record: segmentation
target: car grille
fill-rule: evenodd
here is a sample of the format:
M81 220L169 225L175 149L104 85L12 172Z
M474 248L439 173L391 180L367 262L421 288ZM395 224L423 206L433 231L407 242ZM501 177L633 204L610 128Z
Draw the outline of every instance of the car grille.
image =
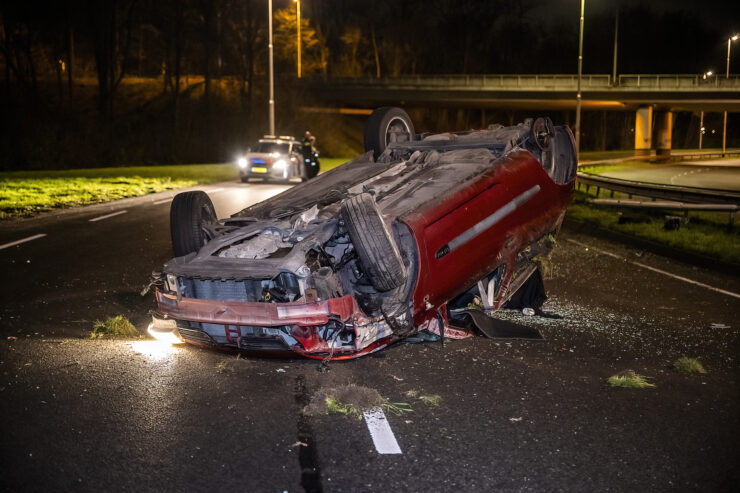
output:
M262 285L260 280L243 280L239 281L229 280L208 280L184 278L180 278L180 282L184 289L183 296L199 299L206 299L224 301L259 301L262 291Z

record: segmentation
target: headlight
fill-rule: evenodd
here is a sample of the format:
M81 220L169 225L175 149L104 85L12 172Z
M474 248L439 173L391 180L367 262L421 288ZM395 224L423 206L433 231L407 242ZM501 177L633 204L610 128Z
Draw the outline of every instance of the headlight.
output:
M285 169L287 164L285 160L281 159L279 160L278 160L274 163L273 168L278 169Z
M246 168L248 163L248 160L244 157L242 157L238 159L237 163L240 168Z

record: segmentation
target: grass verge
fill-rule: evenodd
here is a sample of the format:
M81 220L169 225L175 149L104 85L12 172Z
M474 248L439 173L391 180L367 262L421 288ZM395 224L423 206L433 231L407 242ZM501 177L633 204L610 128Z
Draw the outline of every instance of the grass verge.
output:
M146 166L49 171L17 172L0 172L0 219L8 219L32 215L53 209L86 205L142 195L201 184L237 179L238 175L235 167L230 164L206 165Z
M649 383L646 376L638 374L631 370L626 370L610 377L607 379L607 383L613 387L630 388L651 388L655 387L655 384Z
M673 365L676 370L682 373L691 374L706 374L707 372L701 363L697 359L684 356L676 360Z
M686 223L681 225L678 230L664 230L665 215L677 215L676 211L621 209L617 206L604 206L587 203L588 199L596 195L577 190L574 200L568 210L567 216L578 221L594 224L604 229L610 230L668 246L673 249L716 259L731 264L740 265L740 227L728 228L728 217L726 213L701 212L691 212ZM626 195L616 193L614 198L626 198ZM624 221L629 217L632 221Z
M225 164L211 164L156 166L141 166L48 171L0 172L0 219L10 219L29 216L54 209L93 204L204 184L226 181L235 181L239 178L237 168L231 163ZM321 171L328 171L348 161L346 158L321 158Z
M94 321L93 330L90 335L90 339L113 338L129 338L138 337L139 333L134 326L128 319L121 315L113 317L109 317L104 321L98 320Z

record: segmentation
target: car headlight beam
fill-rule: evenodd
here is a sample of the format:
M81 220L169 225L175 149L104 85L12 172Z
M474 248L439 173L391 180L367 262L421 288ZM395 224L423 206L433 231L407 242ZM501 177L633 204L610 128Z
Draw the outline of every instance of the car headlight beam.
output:
M248 164L248 160L244 157L240 157L237 162L238 166L241 168L246 168Z

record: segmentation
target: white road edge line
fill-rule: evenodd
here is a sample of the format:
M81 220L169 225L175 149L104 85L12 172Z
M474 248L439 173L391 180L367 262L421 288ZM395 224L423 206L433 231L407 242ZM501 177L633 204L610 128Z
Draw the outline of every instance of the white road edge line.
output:
M673 274L638 262L632 261L612 253L583 243L572 239L566 239L570 242L586 248L589 248L597 252L617 259L622 260L639 267L676 279L717 292L736 298L740 298L740 294L718 288L684 277Z
M172 198L168 198L166 199L153 202L154 205L164 204L165 203L170 202L174 199Z
M94 222L102 220L119 215L127 213L127 210L123 210L121 211L120 211L105 215L90 219L89 218L89 222Z
M37 234L32 236L31 236L18 240L1 245L0 246L0 250L8 248L17 245L37 239L47 236L46 234Z
M363 412L367 426L376 449L379 454L403 454L381 407L374 407Z

